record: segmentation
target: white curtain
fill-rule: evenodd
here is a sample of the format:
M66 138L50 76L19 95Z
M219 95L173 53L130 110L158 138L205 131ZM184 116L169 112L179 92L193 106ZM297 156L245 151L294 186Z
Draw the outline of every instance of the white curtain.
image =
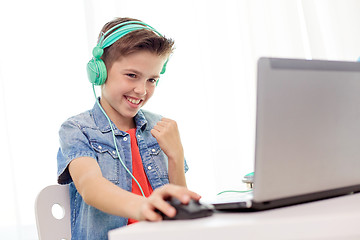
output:
M58 146L58 128L66 118L91 108L94 102L90 85L87 80L85 65L91 57L91 50L96 43L97 35L104 23L118 16L138 18L155 27L158 31L175 40L176 50L169 62L167 72L161 79L154 96L145 108L176 120L179 125L186 156L190 169L187 175L188 187L206 197L213 196L220 191L243 189L242 176L253 170L256 82L256 63L259 56L356 61L360 55L360 0L265 0L183 1L152 0L123 1L117 0L52 1L38 0L17 0L0 2L0 139L1 161L0 239L37 239L34 212L34 203L37 193L45 186L56 183L56 157Z

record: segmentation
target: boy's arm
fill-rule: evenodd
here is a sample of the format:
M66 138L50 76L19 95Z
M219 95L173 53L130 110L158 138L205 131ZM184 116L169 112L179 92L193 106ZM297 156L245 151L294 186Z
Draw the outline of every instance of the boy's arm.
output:
M123 216L136 218L135 217L134 209L138 209L142 203L143 199L139 196L130 193L118 187L103 177L99 166L96 160L90 157L81 157L73 160L69 165L69 172L79 193L86 203L99 209L100 210L110 214Z
M156 138L161 148L168 157L168 174L170 183L185 187L187 186L186 183L184 167L184 152L180 137L178 129L177 124L174 120L163 118L154 127L151 131L152 135Z
M172 196L177 198L184 203L186 203L192 198L199 200L200 196L182 187L173 185L166 185L155 190L148 199L129 192L118 187L103 177L99 165L95 159L88 157L81 157L73 160L69 165L69 171L71 176L78 191L86 203L106 213L139 220L145 220L156 221L161 220L161 216L154 211L158 209L170 217L175 216L175 209L165 202L165 198Z

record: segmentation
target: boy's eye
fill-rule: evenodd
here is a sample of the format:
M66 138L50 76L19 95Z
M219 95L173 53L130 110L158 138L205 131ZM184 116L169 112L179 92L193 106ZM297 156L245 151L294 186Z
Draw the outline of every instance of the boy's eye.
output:
M136 74L130 74L132 73L128 74L125 74L131 78L136 78Z
M149 79L148 81L152 83L156 83L158 81L155 79Z

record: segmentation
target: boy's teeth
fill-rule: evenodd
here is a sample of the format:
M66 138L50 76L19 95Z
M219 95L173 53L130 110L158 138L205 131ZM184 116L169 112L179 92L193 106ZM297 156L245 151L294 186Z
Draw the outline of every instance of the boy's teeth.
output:
M131 98L127 98L128 101L134 104L139 104L140 102L140 100L136 100Z

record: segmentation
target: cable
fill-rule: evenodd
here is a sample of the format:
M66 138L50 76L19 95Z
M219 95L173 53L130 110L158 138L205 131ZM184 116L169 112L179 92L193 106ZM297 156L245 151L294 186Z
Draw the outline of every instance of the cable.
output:
M97 98L95 90L95 86L96 85L92 84L93 92L97 103L99 107L107 119L111 128L113 139L113 140L115 147L117 155L122 165L132 178L136 183L140 190L144 198L145 196L145 195L138 181L137 180L129 170L124 163L121 158L119 152L116 141L116 139L113 127L110 119L107 115L105 111L102 107L98 99Z
M239 193L246 193L254 191L252 190L241 191L233 190L227 190L223 191L217 194L218 195L220 195L224 193L230 193L228 192Z

